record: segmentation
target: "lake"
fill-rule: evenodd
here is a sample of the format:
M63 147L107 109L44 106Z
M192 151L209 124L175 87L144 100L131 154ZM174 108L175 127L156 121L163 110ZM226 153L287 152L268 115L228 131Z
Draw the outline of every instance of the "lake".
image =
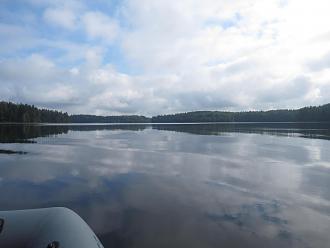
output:
M330 247L330 125L325 123L249 123L219 124L172 124L110 125L100 124L78 125L40 125L0 124L0 210L63 206L73 209L90 225L106 247L256 247Z

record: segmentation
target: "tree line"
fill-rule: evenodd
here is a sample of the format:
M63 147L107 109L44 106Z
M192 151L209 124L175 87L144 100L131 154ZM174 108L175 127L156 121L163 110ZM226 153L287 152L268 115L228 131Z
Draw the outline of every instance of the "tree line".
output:
M150 118L143 116L135 115L131 115L111 116L106 116L86 115L71 115L70 118L70 122L75 123L150 123Z
M39 109L33 105L23 104L18 104L7 102L2 101L0 104L0 122L8 122L31 123L35 122L52 123L64 123L69 122L69 117L68 113L64 113L59 111L44 109Z
M280 110L258 111L233 112L221 111L198 111L181 113L155 116L151 118L139 115L104 116L88 115L68 115L68 113L53 110L43 109L39 109L32 105L22 104L17 104L9 102L0 102L0 122L8 122L31 123L35 122L50 123L180 123L213 122L330 122L330 103L320 106L306 107L295 110Z
M306 107L295 110L281 110L259 111L232 112L220 111L198 111L165 115L159 115L151 118L152 123L168 123L211 122L315 122L323 122L325 121L330 122L330 104L326 104L326 105L310 107Z

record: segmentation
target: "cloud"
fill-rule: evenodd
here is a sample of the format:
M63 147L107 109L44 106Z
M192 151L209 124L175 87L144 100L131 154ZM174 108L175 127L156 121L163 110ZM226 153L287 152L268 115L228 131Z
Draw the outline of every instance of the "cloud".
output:
M46 9L43 15L44 19L51 24L57 26L71 30L72 30L76 28L76 17L74 13L70 10L69 9L53 8L50 8Z
M60 108L73 113L96 113L103 114L138 113L147 115L195 110L242 110L299 107L314 104L322 104L328 102L330 85L329 54L330 49L328 24L330 20L327 10L330 4L326 1L316 0L312 2L304 0L277 1L248 0L222 1L208 0L202 1L184 0L175 2L143 0L128 0L116 4L102 1L48 1L30 0L23 18L12 10L17 18L5 18L0 21L0 36L2 40L0 51L0 98ZM36 22L40 16L45 22ZM34 17L29 22L29 15Z
M37 39L33 36L33 30L29 29L30 28L19 26L21 25L14 24L0 23L0 36L1 42L0 51L1 57L5 56L12 55L13 52L19 51L25 48L31 48L35 47Z
M18 102L22 102L33 103L48 107L55 103L62 103L58 105L67 105L71 103L74 104L75 96L75 92L69 78L69 73L64 70L57 67L53 62L39 54L34 54L24 59L13 59L0 62L0 71L1 91L4 90L7 94L0 96L5 100L10 100Z
M318 71L326 69L330 69L330 52L328 52L328 53L322 56L322 57L308 62L308 65L311 70Z
M36 81L41 82L45 80L56 75L57 73L55 65L52 61L47 59L41 55L37 54L32 54L24 59L11 59L4 61L0 62L0 73L2 82L6 81L9 83L13 82L13 81L22 83L23 84L27 84L32 83ZM17 69L20 68L20 70Z
M304 96L309 93L311 87L311 83L309 79L304 77L300 77L294 79L290 81L280 82L275 83L266 88L262 89L259 93L259 99L265 101L269 102L290 101L293 99L306 97Z
M116 21L115 20L100 12L92 11L94 12L88 12L83 16L82 20L87 34L90 39L99 39L103 40L107 42L112 42L116 37L118 33L119 29Z

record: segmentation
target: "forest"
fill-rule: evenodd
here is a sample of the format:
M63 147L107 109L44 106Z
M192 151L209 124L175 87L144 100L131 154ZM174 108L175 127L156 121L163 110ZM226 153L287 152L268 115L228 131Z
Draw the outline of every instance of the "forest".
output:
M208 122L330 122L330 103L320 106L306 107L295 110L283 110L255 111L234 112L220 111L199 111L162 115L155 116L151 118L139 115L100 116L92 115L71 115L60 111L44 109L40 109L32 105L22 104L17 104L9 102L0 102L0 122L36 123L40 122L43 123L185 123Z
M69 122L69 117L68 113L65 113L53 110L43 109L38 108L32 105L24 104L18 104L7 102L2 101L0 104L0 122L7 122L30 123L40 123L38 122L47 123L65 123Z
M319 122L330 121L330 104L326 104L326 105L310 107L306 107L295 110L280 110L258 111L233 112L219 111L198 111L165 115L156 116L151 119L153 123L179 123L202 122Z
M150 123L150 118L144 116L134 115L130 115L110 116L106 116L86 115L71 115L70 118L70 122L75 123Z

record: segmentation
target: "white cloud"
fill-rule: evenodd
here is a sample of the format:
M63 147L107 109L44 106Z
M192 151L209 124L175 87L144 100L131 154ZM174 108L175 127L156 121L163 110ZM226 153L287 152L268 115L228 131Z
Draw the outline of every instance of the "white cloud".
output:
M330 69L330 52L327 53L321 56L321 58L313 59L308 62L308 64L309 68L316 71L320 71L326 69Z
M172 86L172 96L176 95L179 99L178 92L187 92L192 89L190 98L192 109L198 109L203 107L202 102L213 102L213 108L226 108L247 109L277 107L297 107L305 105L321 103L321 96L317 102L306 96L316 89L315 72L311 75L306 68L305 63L317 54L324 54L330 44L315 44L315 37L326 37L330 30L326 25L330 20L325 10L330 3L321 0L316 2L291 0L285 3L278 1L204 1L200 3L196 1L180 1L170 5L163 1L140 1L130 0L126 6L125 14L133 28L128 31L124 37L123 48L129 58L143 66L146 73L166 75L175 73L179 78L176 84ZM322 57L319 63L322 68L327 67L328 57ZM296 78L311 78L307 81L297 81ZM200 101L199 108L196 93L204 101ZM218 100L209 101L216 98L214 92L218 92ZM315 13L319 13L318 17L314 18ZM185 109L190 107L187 103Z
M106 9L90 7L87 3L72 1L55 5L53 1L45 2L34 2L45 7L44 17L48 24L61 26L67 35L55 40L38 34L37 28L31 24L31 31L20 25L0 24L0 35L4 38L1 52L0 83L2 95L10 99L27 100L46 104L49 96L49 106L59 106L70 112L80 113L130 113L153 114L204 109L248 110L252 109L291 108L314 104L326 103L330 97L330 71L329 66L330 34L328 9L330 2L323 0L310 1L306 0L234 0L207 0L201 1L185 0L169 2L164 0L124 0L110 16ZM35 54L23 53L11 58L6 55L25 49L33 49L33 43L37 47L47 47L45 55L41 50ZM42 90L47 97L42 98L35 93ZM26 44L17 41L27 36ZM134 68L134 74L130 72L130 68ZM74 32L78 37L71 38Z
M44 19L51 24L57 26L71 30L75 29L76 28L76 24L77 18L74 13L74 12L69 9L55 8L49 8L47 9L46 9L43 15Z
M37 54L32 54L24 59L11 59L0 62L0 68L1 82L7 81L9 84L13 81L23 83L21 84L26 84L33 83L36 79L40 82L56 75L56 69L55 65L52 61L47 59L41 55Z
M74 101L77 100L75 94L76 90L72 88L74 81L70 81L69 73L70 72L59 68L50 60L39 54L33 54L24 59L13 59L0 62L0 76L1 88L6 89L6 95L1 97L5 100L11 100L19 102L35 103L44 106L51 107L51 104L60 105L74 104Z
M112 42L116 37L118 33L119 29L116 20L115 20L104 14L100 12L89 12L85 13L82 19L87 35L92 39L99 39L103 40L107 42Z

